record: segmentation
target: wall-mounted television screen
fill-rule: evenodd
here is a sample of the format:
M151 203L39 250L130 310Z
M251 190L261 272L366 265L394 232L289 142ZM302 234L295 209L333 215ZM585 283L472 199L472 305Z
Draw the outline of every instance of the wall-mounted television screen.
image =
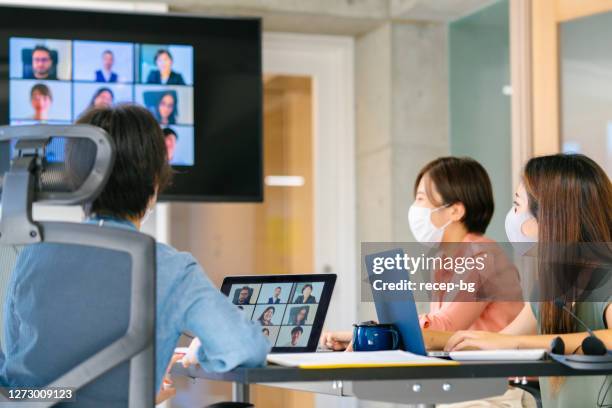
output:
M262 201L262 119L261 30L260 20L245 18L216 18L161 14L106 13L50 9L0 7L0 123L5 124L71 124L88 108L136 102L151 111L164 132L169 161L175 169L174 183L160 199L187 201ZM3 163L9 160L10 152L1 152ZM50 149L48 159L61 154Z

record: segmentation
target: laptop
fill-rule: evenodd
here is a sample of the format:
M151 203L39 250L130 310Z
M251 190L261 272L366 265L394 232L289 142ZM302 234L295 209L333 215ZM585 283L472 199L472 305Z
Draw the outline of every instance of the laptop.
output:
M294 275L275 275L231 276L224 279L221 290L237 308L241 309L249 319L261 326L261 331L268 339L272 345L271 353L285 353L316 352L318 344L336 280L336 274L298 274Z
M403 350L424 356L427 355L438 357L448 357L448 352L438 351L428 353L425 347L419 321L419 317L413 295L411 291L407 290L389 295L387 292L374 290L372 284L372 294L375 305L377 315L379 323L391 324L395 325L400 334L401 340L400 346ZM389 257L393 258L397 255L404 256L404 251L400 249L396 249L365 256L367 273L371 285L374 280L381 279L380 275L375 274L369 266L373 265L373 259L379 257ZM409 279L409 275L407 271L398 269L384 271L386 281L394 281L399 282L403 279Z
M397 327L401 338L401 348L405 351L425 356L447 358L465 361L497 360L520 361L530 361L542 359L546 353L546 349L504 350L477 350L448 352L442 351L427 351L424 343L414 296L410 290L403 290L392 294L375 290L372 284L372 293L379 323L393 324ZM365 256L365 260L370 284L375 280L381 279L381 276L373 273L371 266L375 257L389 257L394 258L398 255L403 258L404 252L401 248ZM400 269L385 270L385 281L392 282L399 282L405 279L410 279L408 272Z

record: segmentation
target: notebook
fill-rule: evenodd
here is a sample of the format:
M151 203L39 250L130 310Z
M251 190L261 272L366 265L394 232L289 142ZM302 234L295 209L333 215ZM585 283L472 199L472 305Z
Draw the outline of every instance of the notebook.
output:
M297 367L305 369L359 368L368 367L399 367L422 366L453 365L459 365L454 361L422 356L401 350L393 350L391 351L359 352L308 353L288 353L272 354L268 355L267 360L270 363L290 367Z

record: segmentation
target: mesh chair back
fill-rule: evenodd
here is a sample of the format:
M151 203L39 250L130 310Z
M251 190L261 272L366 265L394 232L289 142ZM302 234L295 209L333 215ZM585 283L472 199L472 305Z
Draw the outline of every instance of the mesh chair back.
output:
M104 186L112 168L114 154L112 141L102 129L85 125L65 126L37 125L33 126L0 127L0 181L2 210L0 217L0 281L6 288L4 332L4 358L3 380L6 386L69 387L75 390L76 402L66 403L71 407L153 406L154 400L155 243L153 239L136 231L118 228L103 228L97 225L56 222L38 222L31 219L33 203L86 205L94 200ZM51 400L41 406L51 406L59 401Z

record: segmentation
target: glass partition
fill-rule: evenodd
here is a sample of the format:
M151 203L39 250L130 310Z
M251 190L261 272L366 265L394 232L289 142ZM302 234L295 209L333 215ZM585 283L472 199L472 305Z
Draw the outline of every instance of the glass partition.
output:
M560 53L561 135L562 151L567 152L583 153L596 161L608 174L612 174L612 55L611 51L612 37L612 11L566 22L559 25L560 39Z
M511 204L511 195L513 190L511 168L511 101L508 95L510 80L509 41L509 5L507 0L502 0L465 17L450 23L449 30L450 117L450 136L451 154L461 156L469 156L479 161L487 170L492 180L496 209L493 219L487 233L491 238L502 241L506 240L504 225L504 217Z

